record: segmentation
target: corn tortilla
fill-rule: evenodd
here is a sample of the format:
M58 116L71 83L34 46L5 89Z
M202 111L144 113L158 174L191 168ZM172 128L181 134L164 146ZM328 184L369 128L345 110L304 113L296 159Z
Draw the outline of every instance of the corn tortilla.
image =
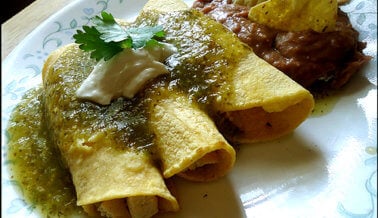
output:
M219 132L214 123L207 114L203 111L194 103L189 101L187 96L166 91L163 91L151 110L151 124L156 136L156 145L158 154L161 158L164 178L168 178L177 175L192 181L198 181L202 182L215 180L225 175L233 167L235 160L235 151Z

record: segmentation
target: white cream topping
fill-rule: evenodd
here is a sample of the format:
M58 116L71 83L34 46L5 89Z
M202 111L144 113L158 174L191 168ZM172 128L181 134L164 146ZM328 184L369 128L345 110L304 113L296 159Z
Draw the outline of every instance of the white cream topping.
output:
M161 46L152 46L139 49L125 49L107 61L101 60L99 61L90 74L83 82L76 92L78 98L86 99L104 105L110 104L111 100L120 97L132 98L144 85L149 80L162 74L169 73L166 67L162 62L174 53L176 49L173 45L165 43L161 43Z

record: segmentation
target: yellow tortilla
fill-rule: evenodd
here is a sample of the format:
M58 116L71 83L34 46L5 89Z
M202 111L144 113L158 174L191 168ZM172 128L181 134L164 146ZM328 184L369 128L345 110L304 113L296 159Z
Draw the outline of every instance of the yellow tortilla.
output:
M310 92L292 80L284 74L251 52L244 60L242 60L232 76L229 80L233 89L228 97L215 105L224 116L226 120L230 122L235 126L236 130L231 133L225 133L230 140L237 142L254 142L270 140L278 138L291 132L303 122L310 114L314 106L314 99Z
M143 7L142 11L155 10L157 10L163 12L169 12L174 11L187 10L188 8L187 4L186 3L182 1L172 0L149 0Z
M176 174L189 180L196 181L209 181L217 179L225 175L232 167L235 161L235 151L228 143L220 133L213 122L205 112L199 109L195 103L189 101L187 96L174 92L163 90L159 98L155 99L151 112L151 124L156 136L156 149L162 163L163 174L166 179Z
M43 69L43 82L46 98L46 109L49 127L52 131L52 136L62 154L65 164L70 170L77 195L77 204L85 209L91 215L107 214L114 217L150 217L160 211L177 211L179 207L175 198L169 191L159 170L155 165L149 153L145 151L128 146L113 138L110 134L118 134L116 130L113 132L108 130L104 131L100 128L92 128L84 123L88 122L86 115L98 113L98 107L91 107L90 102L79 102L74 94L80 82L75 80L82 77L83 71L88 67L93 66L93 62L76 45L72 44L61 48L51 54L47 60ZM73 110L77 111L73 115L65 115ZM87 104L83 111L77 110ZM82 116L75 115L83 112ZM99 116L100 121L104 118Z
M314 99L310 92L265 61L257 56L251 50L245 58L240 60L238 64L229 75L231 75L228 79L231 89L230 95L214 103L214 106L219 112L226 122L219 123L223 134L230 140L234 142L241 142L245 143L263 141L275 139L291 132L303 122L308 117L312 110L314 105ZM169 0L169 4L164 4L165 0L154 0L149 2L148 7L142 9L145 11L154 8L163 11L175 11L175 7L182 11L182 0ZM177 7L173 6L177 3ZM228 131L231 127L232 131Z

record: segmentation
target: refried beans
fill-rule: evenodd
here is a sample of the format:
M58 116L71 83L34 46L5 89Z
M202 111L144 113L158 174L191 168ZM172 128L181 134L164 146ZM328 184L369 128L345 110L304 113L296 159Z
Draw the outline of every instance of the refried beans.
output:
M366 46L366 44L358 40L359 33L353 28L346 13L339 9L336 27L334 31L330 32L320 33L311 30L296 32L288 32L270 28L264 25L259 24L248 19L249 7L240 5L233 4L231 0L196 0L193 4L192 8L199 10L221 23L227 28L238 36L241 41L249 45L258 56L277 68L306 88L313 91L319 91L322 89L338 89L348 82L352 75L359 71L362 66L372 58L364 55L362 51Z

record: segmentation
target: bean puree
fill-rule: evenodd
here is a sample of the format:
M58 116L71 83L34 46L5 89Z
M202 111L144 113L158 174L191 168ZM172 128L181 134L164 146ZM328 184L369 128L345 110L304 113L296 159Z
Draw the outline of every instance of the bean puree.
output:
M320 33L311 30L296 32L287 32L274 29L268 27L254 22L248 19L249 7L240 5L233 4L231 0L198 0L193 3L193 8L199 10L215 19L237 35L239 39L250 46L258 56L262 58L286 74L301 85L311 90L338 89L348 82L352 75L358 72L365 63L369 61L371 57L364 55L362 51L367 44L358 40L359 33L353 28L346 13L339 9L336 27L334 31L330 32Z

